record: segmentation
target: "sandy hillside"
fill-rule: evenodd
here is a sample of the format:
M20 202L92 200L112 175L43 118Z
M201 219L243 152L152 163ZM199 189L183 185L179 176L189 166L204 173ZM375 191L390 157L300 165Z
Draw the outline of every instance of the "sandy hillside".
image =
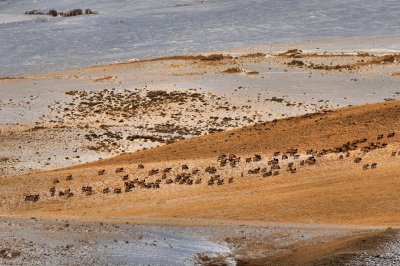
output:
M60 217L114 217L129 218L138 220L146 218L156 219L161 218L175 219L222 220L269 222L281 222L399 226L398 176L399 152L400 104L397 100L388 102L347 108L335 111L275 121L177 142L164 146L93 163L62 170L4 178L0 181L1 193L1 214L17 216ZM50 196L52 186L54 196Z
M201 54L176 56L114 64L21 77L0 77L0 144L3 148L0 152L0 177L46 170L52 170L112 157L122 154L229 129L233 129L273 120L344 107L399 98L399 53L356 48L358 43L363 41L370 46L379 41L375 39L351 39L331 42L315 42L304 44L279 45Z

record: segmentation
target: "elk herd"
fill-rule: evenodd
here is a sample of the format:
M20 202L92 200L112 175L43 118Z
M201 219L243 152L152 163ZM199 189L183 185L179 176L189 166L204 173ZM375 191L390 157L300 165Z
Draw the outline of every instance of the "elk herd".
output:
M297 173L299 168L317 164L317 159L330 154L335 156L339 153L338 160L342 161L351 156L351 152L358 150L361 152L354 154L353 163L360 164L364 160L363 155L377 149L384 149L389 145L384 142L368 142L368 138L361 138L330 149L312 150L314 149L307 150L304 154L300 154L298 149L289 149L284 152L278 151L274 152L270 158L263 158L258 153L251 157L246 157L243 165L241 158L234 154L227 155L223 154L219 155L217 159L217 165L209 165L202 170L196 166L192 168L188 165L184 164L179 167L153 168L146 169L143 164L138 164L137 169L134 174L135 178L131 178L131 173L127 170L121 167L116 168L115 171L108 171L104 169L98 170L97 174L99 178L114 177L120 179L120 186L108 187L104 187L97 190L102 194L115 194L128 193L138 189L160 189L161 186L166 186L174 184L190 186L204 184L209 187L234 183L234 176L252 176L257 175L263 178L277 176L283 171L293 174ZM75 195L71 188L57 190L60 179L53 179L49 192L50 197L56 197L69 198ZM79 189L82 196L90 196L96 193L95 189L89 185L85 185ZM25 201L36 202L41 198L39 194L25 195ZM379 166L376 162L370 162L363 165L362 170L375 169ZM71 175L65 177L65 182L72 182L75 178ZM392 151L391 156L400 156L400 151ZM396 134L393 132L386 135L387 138L393 138ZM377 140L385 139L385 135L381 134L377 136ZM229 175L225 179L223 175Z

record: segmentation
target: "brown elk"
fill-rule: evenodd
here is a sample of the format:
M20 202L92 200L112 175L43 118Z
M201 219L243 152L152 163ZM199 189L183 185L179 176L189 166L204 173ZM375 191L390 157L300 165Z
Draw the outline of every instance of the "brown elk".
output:
M157 174L159 171L159 169L151 169L148 173L149 177L150 176Z
M377 168L377 163L372 163L371 165L371 169L373 169Z
M88 196L92 195L93 193L93 188L90 186L83 186L81 189L82 193L83 193Z
M125 175L122 177L122 181L125 181L129 179L129 175Z
M186 165L182 165L181 169L182 167L182 170L189 170L189 169L188 165L184 164Z
M33 195L26 195L25 197L25 201L37 202L40 198L39 194L35 194Z
M163 173L170 173L172 170L172 168L165 168L163 171Z
M252 162L252 158L247 158L246 157L245 162L248 163Z
M369 164L365 164L364 166L363 164L363 170L367 170L369 168Z
M124 172L124 168L117 168L115 171L115 173L120 173Z
M172 179L168 179L164 182L167 184L169 184L173 183L173 180Z
M253 159L254 162L261 161L262 158L261 155L256 154Z
M104 188L102 191L103 194L107 194L110 193L110 188L106 187L108 188Z
M73 176L72 175L68 175L66 178L67 181L69 181L73 179Z
M144 169L145 168L143 164L139 164L138 167L138 169Z
M59 182L59 180L58 179L54 179L53 182L53 184L58 184Z
M395 132L390 132L392 133L388 133L387 137L389 138L393 138L395 136Z
M217 169L215 167L211 167L209 166L205 169L205 173L206 172L210 174L213 174L217 172Z
M268 177L272 176L272 171L269 171L265 173L264 172L263 177Z
M99 172L98 170L98 175L101 176L105 174L106 170L100 170Z
M53 197L55 195L56 189L55 187L51 187L50 190L51 197Z
M233 183L234 182L234 178L232 177L231 176L228 180L228 183Z
M198 178L195 182L195 184L201 184L202 183L202 179L200 178Z
M354 163L360 163L362 160L362 158L358 157L357 156L354 160Z
M114 189L113 193L116 194L121 194L122 192L121 188L114 188Z

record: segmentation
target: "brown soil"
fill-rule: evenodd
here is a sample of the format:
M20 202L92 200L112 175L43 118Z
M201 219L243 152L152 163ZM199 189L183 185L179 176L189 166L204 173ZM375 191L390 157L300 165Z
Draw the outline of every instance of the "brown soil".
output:
M397 231L388 229L388 230L346 237L320 244L316 244L298 248L295 248L291 251L275 256L262 258L244 259L240 259L237 261L237 265L289 265L312 265L316 266L341 265L345 265L350 262L352 258L363 252L373 252L382 247L383 244L394 240L394 237Z

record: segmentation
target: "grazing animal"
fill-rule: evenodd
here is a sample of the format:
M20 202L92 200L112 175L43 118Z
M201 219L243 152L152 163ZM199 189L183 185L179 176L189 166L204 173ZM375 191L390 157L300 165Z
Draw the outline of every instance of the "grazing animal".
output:
M363 170L367 170L369 168L369 164L365 164L367 165L363 165Z
M208 186L214 185L214 180L212 179L210 179L207 184L208 184Z
M93 193L93 188L90 186L83 186L81 189L82 193L83 193L88 196L92 195Z
M372 163L371 165L371 169L373 169L377 168L377 163Z
M279 170L280 168L280 166L278 165L272 165L271 168L271 170Z
M273 153L273 156L276 157L280 155L280 153L281 152L277 151Z
M173 180L171 179L167 179L165 183L168 184L174 183L173 182Z
M287 160L288 158L289 157L285 154L284 155L283 154L281 158L283 159L281 160Z
M268 177L272 176L272 171L269 171L265 173L264 172L263 177Z
M100 176L104 175L106 171L105 170L101 170L99 171L98 172L98 176Z
M103 194L107 194L110 193L110 188L106 187L108 188L104 188L102 191Z
M40 197L39 194L36 194L32 195L26 195L25 197L25 201L37 202L38 201Z
M252 162L252 158L247 158L246 157L245 162L248 163Z
M157 174L159 171L159 169L153 169L149 171L148 174L150 176Z
M194 175L199 173L201 171L197 168L194 168L192 171L193 176Z
M188 170L189 169L188 165L182 165L182 170Z
M138 169L144 169L145 168L143 164L139 164L138 167Z
M53 182L53 184L58 184L59 182L59 180L58 179L54 179Z
M211 167L209 166L205 169L205 173L206 172L210 174L213 174L217 172L217 169L215 167Z
M66 178L67 181L69 181L73 179L73 176L72 175L68 175Z
M339 157L340 160L343 160L344 158L343 154L342 156L341 154Z
M124 168L117 168L115 171L116 173L120 173L124 172Z
M388 134L387 137L389 138L393 138L395 136L395 132L392 132Z
M396 151L392 151L391 156L393 157L397 155L397 152Z
M232 177L231 176L228 180L228 183L233 183L234 182L234 178Z
M56 190L56 188L55 187L51 187L50 190L51 197L54 197Z
M172 168L165 168L163 171L163 173L168 173L172 171Z
M300 166L304 166L305 165L305 161L303 160L300 161Z
M116 194L121 194L122 192L121 188L114 188L114 189L113 193Z
M383 139L384 138L384 134L380 134L377 136L377 140Z
M273 174L275 176L279 175L279 171L274 171Z
M224 179L218 179L217 181L217 185L223 185L224 183Z
M198 178L195 182L195 184L201 184L202 183L202 179L200 178Z
M125 181L129 179L129 175L125 175L122 177L122 181Z
M166 179L167 178L167 174L165 172L162 176L162 179Z
M362 160L362 158L358 157L354 159L354 163L360 163Z
M63 197L65 195L63 191L59 191L59 197Z
M261 155L256 154L253 159L254 162L261 161L262 158Z

